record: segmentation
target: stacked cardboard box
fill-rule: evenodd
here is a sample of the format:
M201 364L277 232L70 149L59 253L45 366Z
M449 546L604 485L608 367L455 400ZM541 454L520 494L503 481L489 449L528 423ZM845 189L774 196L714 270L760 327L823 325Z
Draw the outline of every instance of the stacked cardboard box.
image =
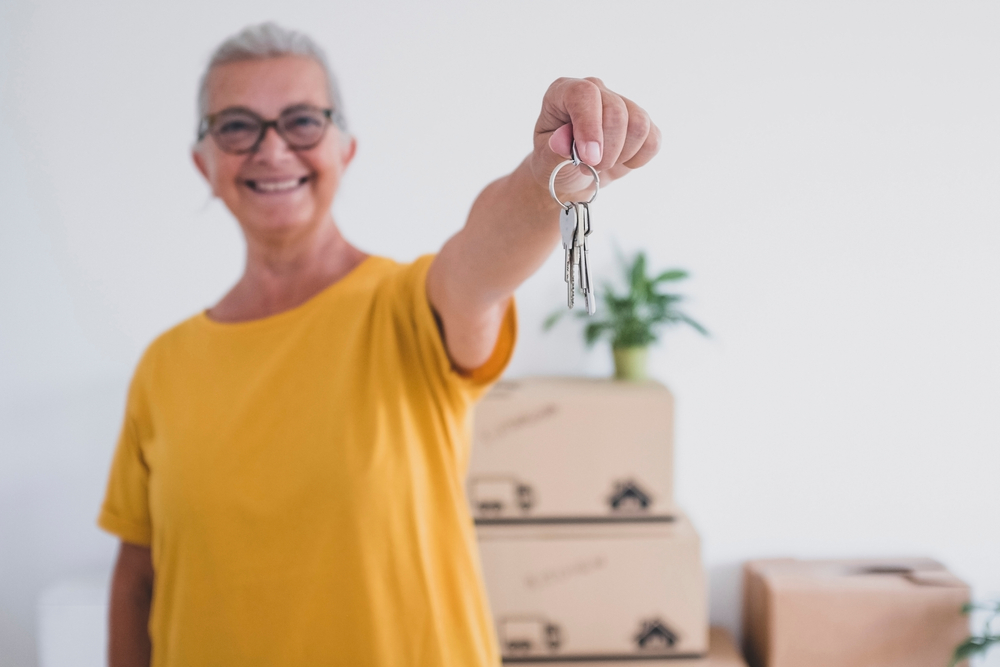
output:
M477 529L484 573L505 662L514 663L669 659L670 665L689 659L705 665L709 648L707 596L698 534L673 501L673 398L666 388L656 383L621 383L608 380L538 378L499 383L477 408L467 490Z
M969 633L968 619L960 611L969 598L969 587L938 563L928 559L821 560L806 561L788 558L751 561L744 568L744 634L748 658L754 667L842 667L939 667L947 665L954 649Z

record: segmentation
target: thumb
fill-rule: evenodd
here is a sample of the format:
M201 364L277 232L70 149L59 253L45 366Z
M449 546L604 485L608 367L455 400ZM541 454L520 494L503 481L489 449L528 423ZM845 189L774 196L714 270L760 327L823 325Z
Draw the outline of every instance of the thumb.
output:
M554 130L551 134L548 141L548 145L551 150L558 155L567 158L571 158L571 146L573 139L572 126L569 122Z

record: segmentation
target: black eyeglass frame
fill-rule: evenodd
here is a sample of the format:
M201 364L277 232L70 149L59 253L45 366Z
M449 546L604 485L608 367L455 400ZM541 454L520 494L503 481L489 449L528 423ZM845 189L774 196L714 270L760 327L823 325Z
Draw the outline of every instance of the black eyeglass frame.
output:
M319 144L325 136L329 124L334 124L342 128L342 119L338 111L332 108L320 108L305 104L297 104L283 110L276 119L267 120L252 110L245 107L229 107L213 114L203 117L199 124L197 139L200 143L208 135L216 136L212 133L211 128L217 118L223 114L238 111L246 114L256 119L261 125L258 137L249 148L240 150L233 150L225 148L222 142L216 141L216 145L225 152L232 154L246 154L255 152L259 147L265 136L268 129L273 127L275 131L286 143L293 150L308 150ZM294 145L284 133L278 123L284 115L292 111L305 109L320 111L327 121L324 125L323 130L316 141L308 145Z

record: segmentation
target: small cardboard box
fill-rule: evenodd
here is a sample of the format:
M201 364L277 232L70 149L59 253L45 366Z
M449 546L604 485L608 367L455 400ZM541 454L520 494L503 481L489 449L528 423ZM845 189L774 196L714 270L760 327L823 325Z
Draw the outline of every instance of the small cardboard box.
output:
M631 383L582 378L531 378L498 383L477 406L474 423L473 447L466 486L472 513L478 524L521 522L579 521L630 522L667 518L673 515L673 397L667 388L655 382Z
M551 662L703 657L708 648L708 617L706 584L701 563L699 538L688 520L682 516L660 524L578 524L478 526L477 530L483 570L503 657L506 662Z
M969 598L969 588L935 561L924 559L893 559L806 561L791 559L749 561L744 568L744 633L748 662L754 667L937 667L947 666L954 649L969 633L968 619L960 611Z

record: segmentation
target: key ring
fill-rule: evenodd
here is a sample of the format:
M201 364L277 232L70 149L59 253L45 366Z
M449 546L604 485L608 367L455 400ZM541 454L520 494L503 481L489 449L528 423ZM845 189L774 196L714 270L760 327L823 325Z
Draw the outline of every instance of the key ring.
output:
M559 171L564 167L571 164L575 166L582 164L589 169L594 179L595 190L592 196L585 203L588 205L594 201L600 189L600 179L597 171L593 166L581 162L577 153L574 140L571 145L572 158L562 162L555 167L549 179L549 190L552 197L564 210L568 210L572 206L573 202L562 202L558 197L555 191L555 180Z

